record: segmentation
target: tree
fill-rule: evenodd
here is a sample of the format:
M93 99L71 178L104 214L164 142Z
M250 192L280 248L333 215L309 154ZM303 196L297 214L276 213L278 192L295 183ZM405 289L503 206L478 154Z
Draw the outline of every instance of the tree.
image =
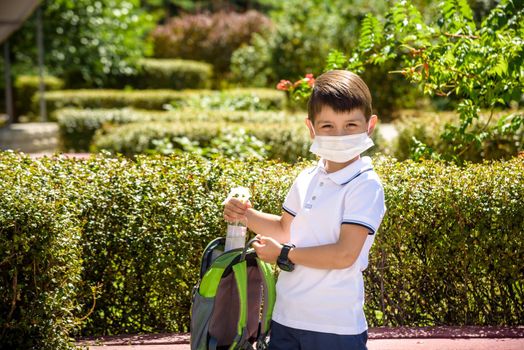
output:
M69 86L104 86L110 84L120 76L134 73L136 61L148 53L150 49L145 38L154 25L154 18L140 9L138 0L49 0L43 2L43 16L45 56L46 69L51 73L63 77ZM15 72L31 72L36 70L37 64L35 29L36 22L34 16L12 37Z
M407 80L420 86L423 92L430 96L454 96L458 101L459 125L449 124L441 136L442 140L453 145L448 154L437 154L431 149L418 142L412 158L433 157L461 162L461 155L474 145L478 145L495 131L512 134L524 126L523 114L513 113L501 119L493 127L490 123L495 108L507 108L512 101L521 101L524 85L524 13L522 0L504 0L484 18L479 26L475 23L472 11L466 0L446 0L441 3L439 14L432 24L426 24L420 12L409 0L403 0L396 3L387 14L384 21L372 15L367 15L362 24L359 44L350 59L336 50L329 55L327 69L342 68L361 73L370 67L384 65L395 60L400 60L400 68L390 73L403 75ZM478 122L481 108L490 110L488 122L478 131L472 127Z

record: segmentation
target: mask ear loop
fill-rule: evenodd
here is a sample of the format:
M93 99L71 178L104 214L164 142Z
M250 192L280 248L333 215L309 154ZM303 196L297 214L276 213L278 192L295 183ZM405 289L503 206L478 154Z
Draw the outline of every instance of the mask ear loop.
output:
M310 130L311 130L315 139L316 135L316 134L313 123L308 117L307 121L308 119L308 126L310 126Z

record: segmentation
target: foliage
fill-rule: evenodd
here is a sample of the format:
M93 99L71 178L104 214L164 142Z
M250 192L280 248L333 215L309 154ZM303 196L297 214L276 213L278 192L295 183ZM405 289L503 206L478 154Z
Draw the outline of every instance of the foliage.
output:
M243 111L274 111L283 110L286 106L286 94L269 89L259 88L247 88L245 89L228 89L209 94L195 95L188 96L187 100L178 100L171 104L175 108L188 108L208 110Z
M10 153L1 153L0 158L0 264L0 349L41 349L45 350L66 349L74 349L69 335L78 325L78 310L80 306L76 298L80 284L81 260L79 220L75 208L75 195L73 191L66 196L69 187L68 170L69 166L58 160L48 166L42 166L28 158Z
M206 89L211 88L213 70L212 66L206 63L197 61L173 59L141 59L138 64L139 68L137 74L133 78L132 87L140 89L173 89L177 90L186 89Z
M265 13L269 9L277 5L274 3L280 0L229 0L225 1L209 0L141 0L143 6L149 11L157 13L163 18L168 18L174 15L180 15L186 13L201 13L210 12L229 11L233 10L239 12L243 12L255 9Z
M465 153L474 145L480 146L499 127L490 125L490 119L482 129L474 129L473 125L478 121L480 108L487 108L494 112L495 108L508 106L510 102L520 100L524 85L522 66L523 62L524 9L522 0L505 0L492 10L478 27L473 19L473 13L466 0L446 0L442 2L439 15L432 24L426 24L421 14L410 1L404 0L395 4L388 13L384 23L370 14L363 20L359 45L353 56L345 63L341 60L331 59L347 69L359 72L369 65L381 65L394 60L400 60L403 67L395 72L401 74L409 81L418 85L429 96L447 96L454 95L460 101L457 109L460 118L457 124L448 124L441 136L444 141L454 145L447 153L438 155L422 144L414 158L419 158L425 154L461 162ZM508 123L518 123L504 126L507 130L516 129L522 124L522 117L508 119Z
M91 86L108 86L115 82L111 79L132 74L135 70L136 61L149 52L148 43L144 40L154 23L154 19L139 8L140 2L136 0L98 0L94 2L90 0L48 0L43 3L43 22L45 54L45 61L50 73L64 79L68 87ZM36 38L36 15L32 17L12 38L16 64L24 66L26 71L31 73L37 67Z
M245 159L251 156L258 158L278 159L287 162L295 162L301 158L310 158L314 156L309 152L310 142L309 135L303 122L283 122L277 123L260 122L256 123L227 124L222 122L175 122L167 123L163 122L133 123L115 127L109 126L104 129L100 129L95 136L91 151L99 151L104 150L123 154L130 157L145 153L149 154L180 153L190 152L208 157L212 157L216 154L228 155L237 158Z
M211 139L207 147L202 147L197 141L192 141L186 136L169 138L168 136L161 140L152 140L153 149L147 150L147 153L162 154L166 155L173 154L182 154L187 152L197 154L207 158L213 159L217 156L222 156L234 160L244 160L252 158L261 160L266 158L268 147L254 136L249 134L242 128L235 128L227 127L221 129L218 134Z
M0 198L0 218L19 217L19 232L35 232L34 239L57 238L81 232L82 259L71 257L59 265L64 268L82 262L82 282L74 281L71 287L83 291L77 302L84 307L80 315L90 315L81 326L83 335L173 331L188 331L191 289L197 280L200 255L209 241L225 233L221 203L231 188L240 185L249 187L255 208L278 215L287 191L298 172L313 163L288 164L254 160L238 161L219 158L209 161L197 156L137 157L135 161L97 157L85 160L46 158L31 160L27 156L0 152L0 187L9 196ZM524 316L521 264L524 252L522 238L524 209L520 200L524 195L524 157L460 167L433 161L397 162L388 158L375 159L376 169L383 182L388 210L370 255L370 265L364 274L366 283L366 313L370 326L491 325L519 325ZM75 251L77 243L67 240L59 241L64 252ZM19 285L21 295L30 295L33 281ZM96 286L96 304L92 314L88 312L92 304L91 286ZM13 248L2 234L2 254ZM75 298L70 294L58 304L40 304L62 306ZM49 277L47 270L41 270L36 282ZM29 244L26 250L34 254L45 254ZM1 230L10 230L9 221L2 219ZM56 227L53 231L39 230L38 227ZM0 261L16 259L2 255ZM32 266L32 259L19 261ZM3 263L0 268L3 275L6 268ZM3 282L0 289L11 285Z
M283 110L286 104L286 98L285 93L271 89L249 89L234 89L218 91L206 90L163 90L159 89L153 90L133 90L129 91L115 90L63 90L46 93L45 98L48 112L53 119L53 112L63 107L94 108L125 108L130 107L140 109L159 110L192 107L220 109L222 104L229 110L237 109L248 110ZM38 105L37 100L33 100L33 109L37 111Z
M28 116L31 109L31 101L36 92L39 91L40 77L31 75L22 75L17 77L14 83L14 90L16 95L15 102L16 114ZM53 91L62 89L64 85L64 81L54 76L44 76L44 85L46 91ZM36 119L34 114L30 116L32 120Z
M273 31L261 36L255 36L251 45L242 47L234 55L234 64L231 69L235 73L234 78L240 83L250 86L253 79L259 83L276 84L281 76L293 79L306 73L318 74L324 64L324 59L331 48L335 48L348 45L351 37L342 33L351 31L352 27L358 23L355 19L358 15L353 6L345 1L339 0L322 1L310 0L293 0L281 2L278 6L270 15L275 25ZM252 62L256 68L251 67Z
M243 86L264 87L271 85L275 78L271 64L271 50L268 48L274 45L268 42L272 39L271 35L254 33L249 44L250 45L243 45L233 52L231 59L231 63L230 67L231 73L231 80L236 83Z
M393 155L399 159L407 159L422 151L417 151L416 147L429 148L435 152L442 154L451 153L456 145L440 138L447 125L457 118L456 113L417 113L412 117L405 117L397 120L396 127L399 132L398 136L395 140ZM461 156L465 161L480 162L484 159L507 159L515 156L524 149L524 127L519 119L522 112L515 111L508 116L506 111L497 111L491 118L496 127L491 131L489 136L485 137L480 144L474 144ZM471 125L471 131L480 134L491 114L485 111L479 115L479 120Z
M257 11L250 10L245 13L226 12L222 11L211 14L182 15L171 19L166 25L162 25L156 28L151 34L154 45L154 56L161 58L182 58L208 62L213 64L216 74L221 75L228 71L232 53L244 43L248 43L253 33L259 33L267 29L270 25L269 19Z
M262 36L254 36L250 45L239 48L233 55L231 68L234 81L247 86L267 86L276 84L281 79L295 80L307 74L321 75L326 64L325 59L329 51L350 52L357 44L359 21L368 13L383 14L387 6L387 2L378 0L369 2L340 0L321 1L311 0L302 1L294 0L280 3L280 9L272 13L272 18L275 23L275 30ZM369 86L372 93L374 109L383 120L391 120L394 111L401 108L412 108L421 104L420 93L402 78L389 75L387 70L393 68L384 66L375 68L362 76ZM298 103L298 108L305 103Z
M440 325L518 325L523 316L522 269L516 262L523 258L522 240L524 207L519 199L524 195L524 157L509 160L479 164L467 164L462 167L434 161L381 163L378 171L384 184L388 212L385 217L370 260L370 269L367 273L367 315L369 323L373 325L421 326Z
M114 126L122 124L135 123L142 123L154 121L165 122L189 123L198 122L235 124L242 123L267 123L271 124L280 123L295 123L303 120L303 116L286 114L282 112L268 111L233 111L221 110L183 109L164 112L126 109L107 109L93 110L71 109L63 109L56 112L57 119L59 127L62 150L68 152L84 152L88 151L96 131L110 124Z

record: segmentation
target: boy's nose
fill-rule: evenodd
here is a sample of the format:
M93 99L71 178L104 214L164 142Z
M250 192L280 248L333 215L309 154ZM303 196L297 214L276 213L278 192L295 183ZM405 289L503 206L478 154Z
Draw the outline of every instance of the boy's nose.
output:
M342 129L339 129L335 130L335 132L333 136L344 136L348 134L347 130Z

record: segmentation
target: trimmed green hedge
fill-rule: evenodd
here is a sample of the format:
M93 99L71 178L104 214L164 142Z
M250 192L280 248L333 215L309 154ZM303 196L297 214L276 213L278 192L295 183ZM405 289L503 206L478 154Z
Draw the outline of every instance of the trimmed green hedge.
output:
M77 291L81 283L80 275L82 266L80 243L80 226L79 217L72 208L80 201L69 187L68 172L69 165L57 160L43 166L25 157L11 153L0 153L0 349L73 349L72 342L68 335L77 327L77 317L80 305L77 299Z
M115 127L110 126L105 130L100 130L94 139L91 151L96 152L104 150L114 153L120 153L130 157L143 153L163 153L165 143L171 144L170 149L190 152L197 148L209 148L214 139L232 137L233 139L230 148L243 146L243 141L233 142L244 134L251 135L269 147L265 156L270 159L277 159L288 162L295 162L301 158L312 158L309 148L311 143L308 132L303 122L261 123L244 123L236 125L232 125L222 122L211 123L207 122L170 123L162 122L151 122L147 123L133 123ZM243 148L238 150L233 156L244 158Z
M15 106L17 115L23 115L27 116L31 110L31 106L33 97L39 90L39 86L40 80L39 76L25 75L17 77L14 83L15 93ZM52 91L62 89L64 85L64 81L54 76L44 76L45 91ZM32 120L37 119L34 117L39 115L39 101L36 101L36 105L33 110L34 114L30 116Z
M399 132L393 148L393 155L402 160L410 158L411 151L416 145L414 138L426 144L436 151L443 154L454 154L454 143L442 140L439 136L444 132L446 123L457 125L458 116L454 113L437 112L433 113L422 112L415 112L412 116L407 115L397 120L395 124ZM474 142L470 147L461 157L464 161L481 162L485 159L507 159L517 155L518 152L524 150L524 127L522 126L513 132L507 127L500 126L491 136L479 143ZM485 129L487 123L489 119L489 114L482 114L479 122L472 126L472 130L476 130L476 135L481 135ZM511 111L500 111L493 114L490 123L490 127L496 126L501 117L509 115ZM523 111L513 112L523 118Z
M56 111L56 115L59 126L61 143L63 151L70 151L83 152L88 151L94 135L97 130L108 124L116 125L140 122L160 121L167 122L183 122L190 123L194 122L233 123L257 122L262 123L284 123L301 121L306 117L299 115L291 115L283 112L265 111L229 111L215 110L185 109L170 111L153 111L126 109L89 109L85 110L68 108Z
M62 90L46 93L45 97L47 109L50 114L60 108L71 107L86 109L113 108L125 108L130 107L138 109L159 110L188 107L197 108L218 109L225 108L229 110L283 110L286 105L286 96L284 92L271 89L234 89L218 91L208 90L135 90L130 91L120 90L100 90ZM33 107L36 111L38 107L37 98L33 98Z
M210 89L212 84L213 66L205 62L177 59L143 59L139 61L139 67L137 75L133 79L133 87L141 89L173 89L177 90L186 89Z
M57 227L51 235L33 228L36 219L18 221L18 233L38 232L52 238L73 232L69 220L81 228L82 282L72 282L71 287L80 290L76 304L84 306L80 315L86 315L92 304L90 286L98 286L96 307L83 324L81 333L85 335L188 330L191 290L198 277L200 255L208 241L225 233L221 202L232 186L243 185L251 189L255 208L272 213L280 213L282 202L296 174L311 163L290 164L252 161L237 162L218 158L212 161L192 156L162 157L137 157L135 162L128 159L92 158L87 160L43 159L31 160L25 156L3 151L0 155L0 184L4 184L3 193L11 193L12 200L0 199L2 217L17 215L22 207L34 218L45 218L46 227ZM366 272L366 314L371 326L484 325L519 325L524 317L524 296L522 275L524 218L524 158L461 167L428 161L419 163L395 161L389 158L378 158L375 168L383 180L388 210L370 255L370 266ZM37 298L31 291L32 281L19 286L21 294ZM34 261L29 258L15 261L29 270ZM10 250L1 249L0 261L10 260ZM54 325L61 314L51 312L47 322ZM65 249L75 249L71 241L59 240ZM53 283L41 285L41 295L53 288ZM65 268L80 260L72 258L59 265ZM13 220L3 220L0 229L5 231ZM37 278L47 279L49 271L43 268ZM2 262L0 269L2 276L11 276ZM35 250L30 246L15 251L28 249L34 254L49 254ZM21 321L17 326L24 329L30 325Z

